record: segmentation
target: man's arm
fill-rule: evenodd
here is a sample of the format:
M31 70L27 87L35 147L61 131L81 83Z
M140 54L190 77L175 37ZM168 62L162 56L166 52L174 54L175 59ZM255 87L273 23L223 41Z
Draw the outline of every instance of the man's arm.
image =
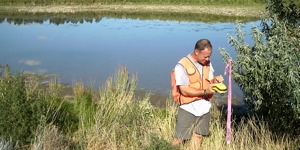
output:
M179 87L180 91L182 95L187 96L195 97L200 96L205 96L205 94L204 90L206 90L206 93L209 94L214 94L215 92L215 91L211 89L211 87L207 89L196 89L187 85L182 85L180 86Z

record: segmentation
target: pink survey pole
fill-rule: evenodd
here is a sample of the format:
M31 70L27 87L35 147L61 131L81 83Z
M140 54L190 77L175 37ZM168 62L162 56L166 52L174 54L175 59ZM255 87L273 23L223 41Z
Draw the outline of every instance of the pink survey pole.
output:
M231 111L232 113L231 106L232 91L231 84L231 74L232 68L231 64L232 60L230 59L229 58L227 65L226 65L224 74L225 76L228 71L228 104L227 115L227 119L226 136L226 140L227 144L230 144L231 136Z

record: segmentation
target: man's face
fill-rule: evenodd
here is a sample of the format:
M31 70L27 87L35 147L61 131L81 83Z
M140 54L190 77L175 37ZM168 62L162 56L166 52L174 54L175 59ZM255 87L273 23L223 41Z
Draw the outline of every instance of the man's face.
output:
M205 49L201 51L197 50L196 49L195 53L197 57L197 61L201 64L204 65L207 65L209 62L210 57L212 54L212 49L210 48L205 48Z

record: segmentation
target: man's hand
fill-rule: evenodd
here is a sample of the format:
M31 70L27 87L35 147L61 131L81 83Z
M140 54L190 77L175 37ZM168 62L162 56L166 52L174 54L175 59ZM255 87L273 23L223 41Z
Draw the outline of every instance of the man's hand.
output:
M224 79L222 75L218 75L220 76L215 76L214 81L214 83L219 83L224 81Z
M215 92L216 91L212 89L212 88L214 84L210 84L209 86L210 87L206 89L206 92L209 94L214 94Z

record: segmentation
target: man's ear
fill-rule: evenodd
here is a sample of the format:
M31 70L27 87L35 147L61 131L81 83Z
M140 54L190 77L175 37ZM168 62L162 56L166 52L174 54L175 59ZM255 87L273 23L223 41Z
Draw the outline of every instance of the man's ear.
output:
M194 50L195 55L197 55L201 52L197 49Z

